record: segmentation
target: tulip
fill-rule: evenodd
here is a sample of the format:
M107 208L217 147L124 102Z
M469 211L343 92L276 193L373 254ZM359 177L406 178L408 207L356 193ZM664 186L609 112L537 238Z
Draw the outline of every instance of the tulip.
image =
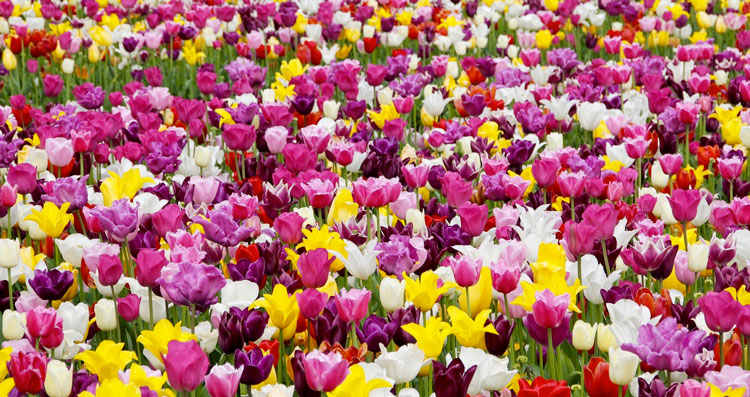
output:
M627 386L634 377L639 363L639 359L637 355L623 350L619 348L611 347L609 350L609 378L615 385L622 386Z
M7 309L3 312L2 319L2 331L3 337L7 340L19 340L25 335L26 323L26 314Z
M295 293L300 310L300 314L307 319L311 319L317 317L321 312L325 306L328 300L328 295L313 288L309 288L301 292Z
M678 222L686 223L691 221L696 217L699 203L702 197L699 190L690 190L678 189L673 192L671 196L667 198L670 206L672 210L672 214L677 221Z
M367 315L369 302L371 295L371 291L360 289L349 289L351 290L342 289L340 293L334 297L338 315L346 322L353 322L358 323Z
M239 382L248 386L256 385L261 383L269 377L274 363L274 356L270 354L265 355L260 348L255 348L246 353L241 350L236 350L234 363L235 367L242 370Z
M535 293L536 301L532 306L532 311L537 324L544 329L556 328L561 324L565 317L570 300L570 297L567 293L556 297L550 290L546 289L544 291Z
M185 392L194 390L203 382L209 366L209 360L196 341L192 340L185 342L174 340L168 343L168 352L163 358L164 364L169 382L170 386L176 390Z
M18 193L24 195L33 192L36 187L37 182L36 178L37 174L37 170L34 165L27 163L22 163L15 166L11 166L8 171L7 180L9 184L17 189Z
M104 331L111 331L117 329L118 323L116 307L114 301L107 299L101 299L95 304L94 309L97 327Z
M165 251L149 249L141 249L135 259L136 266L135 271L135 278L142 286L152 288L158 285L156 280L161 276L161 271L168 263L164 254Z
M231 364L228 363L223 365L215 365L205 378L205 382L206 388L211 397L233 397L236 393L243 370L240 368L235 369Z
M617 395L623 395L623 390L618 390L618 386L613 383L610 379L609 372L611 366L600 357L594 357L583 369L584 383L586 391L590 397L609 397Z
M225 125L222 132L222 137L228 149L243 152L249 150L255 142L256 134L255 127L242 124L232 124L230 125Z
M122 264L118 256L105 254L99 257L98 270L97 274L100 284L104 286L113 286L118 283L123 274L123 269Z
M393 277L384 277L380 284L379 293L381 304L386 312L391 313L404 306L405 286L405 282L399 280Z
M593 347L595 339L596 331L594 327L590 324L582 320L578 320L574 325L572 332L572 343L574 347L578 350L584 351L588 351Z
M130 322L134 321L139 315L139 310L141 299L138 295L130 294L123 298L117 298L117 310L119 315L122 316L125 321Z
M70 395L72 389L73 379L73 373L72 368L68 368L64 362L57 360L52 360L47 364L46 375L44 382L44 387L46 394L50 397L66 397Z
M465 202L459 206L457 212L461 220L461 229L474 237L479 236L484 231L484 227L488 217L487 206L485 205L478 205Z
M453 359L447 367L438 361L433 361L434 374L433 383L435 393L437 397L466 396L470 384L478 368L476 365L465 370L463 362L459 359Z
M34 351L24 353L23 351L11 354L10 360L7 364L9 372L13 379L15 384L15 389L20 393L36 394L40 393L43 388L47 369L46 356L42 353Z
M29 280L29 284L40 298L51 301L61 299L66 292L74 283L74 277L73 272L65 271L61 271L58 269L53 269L48 271L42 270L35 270L33 279Z
M303 360L303 366L308 386L315 391L331 392L340 384L341 384L349 373L348 364L338 352L322 353L318 349L306 354Z
M596 335L597 347L602 351L608 351L610 347L617 347L618 345L615 335L611 331L611 327L605 324L599 323L596 328Z
M302 229L305 219L296 212L284 212L274 219L273 226L274 229L278 234L282 242L289 244L295 244L302 240Z
M335 258L331 257L329 260L328 250L321 248L303 253L299 258L297 262L297 267L303 284L308 288L319 288L325 285L328 279L331 265Z
M64 167L70 163L74 155L72 141L68 139L60 137L61 138L48 138L45 142L44 148L48 155L49 160L52 165L59 167Z
M481 259L476 259L465 256L461 256L459 257L450 257L446 259L447 265L452 269L455 281L461 287L469 287L475 285L478 281L480 276L481 264Z
M394 380L395 384L403 384L412 381L418 374L423 364L425 356L423 352L414 345L409 345L403 346L392 352L387 351L384 345L380 345L380 355L378 355L374 362L383 369L388 377Z

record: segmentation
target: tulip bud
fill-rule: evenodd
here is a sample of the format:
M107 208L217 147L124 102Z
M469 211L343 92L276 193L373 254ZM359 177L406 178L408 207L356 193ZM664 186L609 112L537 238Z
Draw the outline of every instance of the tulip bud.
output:
M726 33L727 29L727 25L724 18L721 15L717 17L715 24L715 28L717 33L722 34Z
M340 106L338 102L334 100L328 100L330 101L325 101L323 105L323 110L324 116L335 120L337 119Z
M71 58L67 58L62 61L61 66L63 73L68 74L72 74L74 70L74 62Z
M591 349L594 344L595 335L595 331L594 327L590 324L582 320L578 320L574 325L572 332L572 338L573 346L578 350L583 351L587 351Z
M9 269L13 268L17 266L20 260L20 247L19 243L17 239L12 240L5 238L0 240L0 252L2 252L2 255L0 255L0 267L4 268Z
M72 368L68 368L62 361L56 360L52 360L47 365L46 377L45 379L44 386L46 394L50 397L66 397L70 395L72 387L72 381L73 375Z
M651 185L659 189L666 187L669 182L669 176L664 173L659 162L653 162L651 169Z
M101 54L99 50L98 45L94 44L92 44L88 49L88 58L89 62L94 63L98 62L101 56Z
M596 337L599 350L604 351L609 351L610 348L618 347L619 346L616 339L614 335L611 331L608 325L603 324L599 323L597 326L597 333Z
M454 79L458 77L459 72L458 63L454 61L449 61L447 65L447 69L446 74L454 78Z
M1 19L0 20L0 34L4 34L4 35L9 33L9 24L5 18Z
M33 165L37 168L37 173L41 173L47 170L49 159L48 155L46 150L32 147L28 150L28 154L25 162Z
M198 146L195 148L194 159L195 162L198 167L203 168L209 167L211 160L211 151L206 147L202 146Z
M19 340L24 337L25 333L26 318L25 314L7 309L3 312L2 321L2 331L3 337L7 340Z
M625 351L619 348L609 348L609 358L610 362L609 373L610 380L615 384L621 386L625 386L629 384L635 376L636 370L639 364L639 360L638 356L630 352Z
M5 68L10 71L14 70L17 66L17 60L15 56L12 51L8 48L3 49L2 58L2 63Z
M407 224L411 223L413 226L413 233L418 234L425 230L426 230L426 226L424 216L422 212L415 208L411 208L406 211L406 220L405 218Z
M116 313L114 301L107 299L100 299L94 306L97 327L104 331L111 331L116 329L117 323L117 313Z
M689 246L688 251L688 267L690 271L695 272L701 272L707 268L709 254L710 248L707 244L700 243L696 243Z
M393 91L389 86L378 91L377 96L378 102L381 106L385 106L391 104L393 101Z
M380 295L381 303L386 311L390 313L402 307L404 303L405 283L395 278L387 277L382 280L380 286Z
M551 133L547 135L546 140L547 146L546 144L545 150L551 151L560 150L563 146L563 138L562 134L555 132L556 133Z

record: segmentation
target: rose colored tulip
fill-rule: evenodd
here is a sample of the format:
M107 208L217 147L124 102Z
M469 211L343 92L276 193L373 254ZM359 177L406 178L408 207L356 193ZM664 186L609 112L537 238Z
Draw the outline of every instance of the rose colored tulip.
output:
M316 318L321 312L325 306L328 300L328 295L313 288L308 288L296 294L296 295L301 315L308 319Z
M104 286L112 286L118 283L123 274L123 266L118 256L104 254L99 259L97 272L100 284Z
M336 258L332 256L329 258L328 249L320 248L303 253L299 258L297 262L297 268L304 286L308 288L319 288L325 285L328 279L330 271L330 266Z
M169 204L151 215L152 224L155 230L160 237L165 237L167 233L177 231L183 227L183 219L184 211L176 204Z
M440 181L442 185L441 191L446 197L447 203L452 207L456 208L470 199L473 192L473 187L471 182L464 180L457 172L446 172Z
M584 222L578 223L571 221L565 223L562 243L564 247L569 260L574 261L579 257L588 254L592 251L597 231L595 228Z
M286 212L281 214L274 220L273 227L278 234L282 242L289 244L295 244L302 240L302 226L306 220L296 212Z
M318 350L315 350L305 355L302 362L308 386L313 390L317 391L330 392L343 382L349 373L348 362L337 352L322 353Z
M211 397L231 397L236 394L242 372L242 368L234 368L232 364L228 363L223 365L215 365L205 378L205 386Z
M152 288L157 286L156 280L160 277L162 268L166 266L168 262L162 250L145 249L141 249L138 254L135 261L137 265L135 269L135 276L139 283L143 286Z
M16 188L18 192L23 195L31 193L35 190L37 183L37 170L35 166L29 163L22 163L15 166L11 166L8 171L7 178L8 183Z
M33 341L39 340L39 342L42 346L53 349L59 346L63 340L63 320L58 316L56 311L52 308L36 307L26 313L26 317L28 334Z
M185 392L195 390L203 381L209 366L209 362L208 358L196 341L192 340L185 342L174 340L169 342L167 346L168 352L163 358L164 366L166 370L169 383L172 388L176 390Z
M267 146L269 151L273 154L281 153L285 146L287 142L288 131L286 127L276 126L277 127L272 127L266 130L264 137Z
M698 299L698 303L705 317L706 324L708 328L715 332L726 332L732 329L737 323L742 313L742 305L732 297L730 293L725 290L720 292L708 292L702 297Z
M543 328L555 328L559 326L565 318L570 301L570 297L567 293L556 297L550 290L546 289L544 291L536 293L536 301L532 306L532 310L536 323Z
M483 231L488 218L488 209L486 204L479 205L469 202L465 202L459 206L457 212L461 220L461 229L470 235L475 237L480 235Z
M692 189L688 190L680 189L674 190L671 196L667 197L669 203L672 210L672 214L677 222L690 222L696 217L699 204L702 198L700 191Z
M541 187L545 188L553 185L557 176L557 172L560 168L560 163L556 158L550 157L540 157L532 164L532 174L537 183Z
M490 264L493 289L503 294L508 294L512 292L517 288L521 275L520 269L517 267L509 264L505 261L499 260Z
M53 74L46 74L43 79L43 91L45 96L51 98L57 97L61 93L64 86L64 81L59 75Z
M618 221L614 205L610 203L607 203L602 205L594 204L590 204L583 213L583 222L595 229L595 239L606 239L612 236L616 225Z
M222 137L228 149L236 151L247 151L252 147L256 139L256 132L255 127L242 124L228 124L223 126Z
M742 173L744 163L746 159L736 156L734 157L726 158L722 158L718 159L717 165L720 175L724 178L728 180L734 180L740 177Z
M586 175L582 170L574 173L569 171L565 171L557 175L556 180L560 190L560 194L565 197L576 197L580 196L583 190Z
M446 258L446 263L452 269L455 281L461 287L469 287L475 285L479 279L482 264L481 259L473 258L466 256L454 256Z
M371 295L371 291L362 289L352 289L350 290L342 289L340 293L335 296L335 302L338 314L344 322L353 322L357 323L363 319L368 313L368 306Z
M415 166L411 164L407 164L401 168L402 173L406 182L409 187L413 189L422 187L426 186L429 167L423 165Z
M4 207L9 208L15 205L17 201L18 195L17 188L6 184L0 187L0 205Z
M361 178L353 182L352 194L355 202L361 206L373 208L381 207L397 200L401 191L401 186L397 179L390 179L382 177L363 179Z
M141 299L138 295L130 294L123 298L117 298L117 310L119 315L128 322L134 321L137 317L138 318Z
M330 180L323 180L319 178L316 178L302 184L303 189L308 198L310 205L314 208L324 208L330 205L333 200L334 196L335 187Z
M681 154L665 154L658 158L658 161L664 173L668 175L675 175L681 170L682 164L683 159Z

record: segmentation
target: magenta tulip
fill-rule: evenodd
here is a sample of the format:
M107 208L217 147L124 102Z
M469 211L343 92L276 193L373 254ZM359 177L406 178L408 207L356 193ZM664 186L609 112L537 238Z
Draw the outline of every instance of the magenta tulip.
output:
M304 357L302 362L307 383L310 388L315 391L331 392L340 384L342 383L349 373L348 362L337 352L322 353L318 350L313 350Z

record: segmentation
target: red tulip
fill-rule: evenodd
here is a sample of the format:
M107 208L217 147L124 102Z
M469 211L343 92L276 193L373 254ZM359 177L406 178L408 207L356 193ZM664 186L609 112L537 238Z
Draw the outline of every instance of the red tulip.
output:
M605 360L600 357L595 357L583 368L584 382L585 389L590 397L607 397L619 395L617 391L618 386L613 383L609 377L609 365ZM624 396L624 387L622 393Z

